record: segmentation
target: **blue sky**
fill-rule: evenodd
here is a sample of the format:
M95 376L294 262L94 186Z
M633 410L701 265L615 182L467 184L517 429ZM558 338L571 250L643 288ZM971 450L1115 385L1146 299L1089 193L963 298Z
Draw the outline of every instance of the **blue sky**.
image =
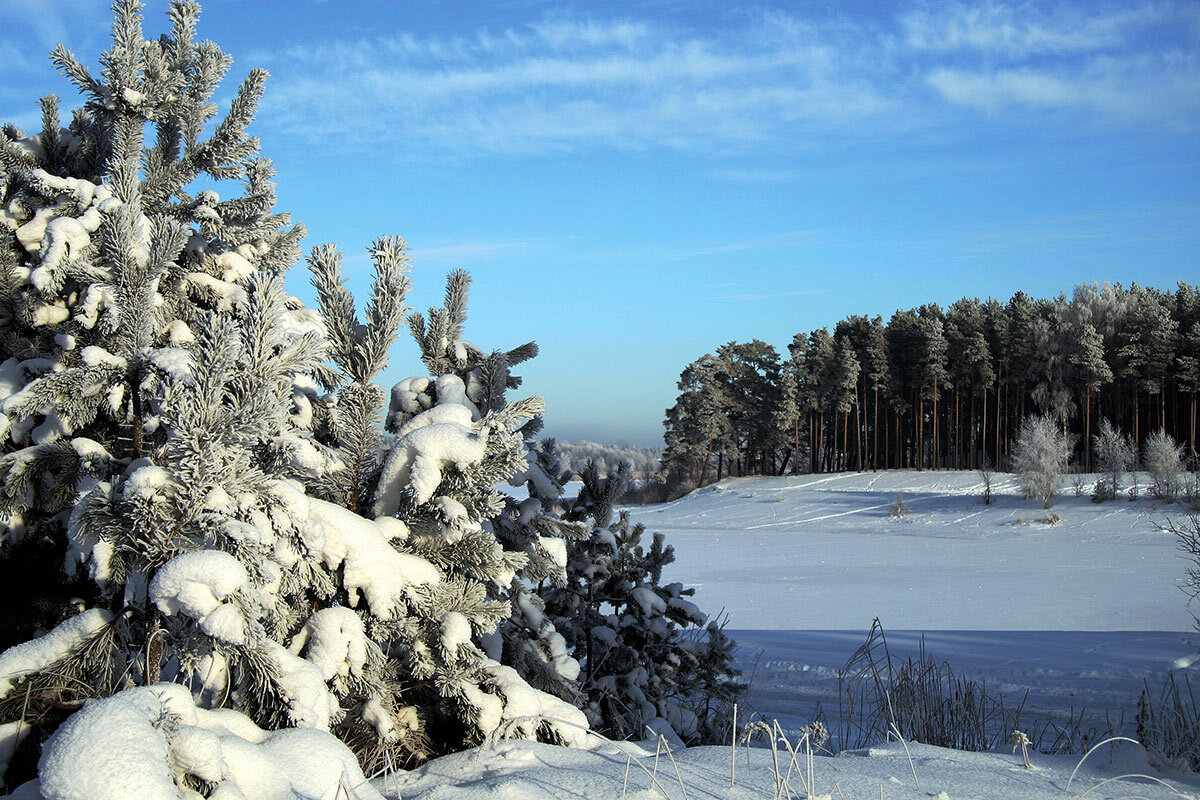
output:
M334 240L345 249L353 286L365 294L369 242L380 233L400 233L414 249L414 306L439 303L444 272L462 266L475 276L467 337L486 350L538 340L543 355L524 367L525 389L548 397L547 431L562 438L652 444L660 440L662 418L683 365L726 341L760 338L782 349L793 336L855 313L888 315L897 308L970 296L1054 295L1082 282L1108 281L1165 287L1200 277L1200 2L1046 3L799 2L742 4L680 0L638 3L448 2L290 2L208 0L199 30L236 58L221 100L252 65L273 73L254 131L279 170L279 202L310 230L306 246ZM60 39L91 65L107 43L107 4L61 0L0 0L0 119L35 128L37 95L54 91L74 106L72 88L48 65L47 50ZM408 339L397 345L385 383L422 371ZM162 1L147 6L147 33L166 30ZM309 299L306 271L298 266L289 285Z

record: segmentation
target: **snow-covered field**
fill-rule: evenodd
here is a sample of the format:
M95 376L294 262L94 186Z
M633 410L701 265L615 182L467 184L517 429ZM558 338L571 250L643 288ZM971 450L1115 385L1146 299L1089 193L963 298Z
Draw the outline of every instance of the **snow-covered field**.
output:
M665 534L676 550L677 562L670 574L697 588L698 603L708 611L725 610L731 629L800 630L866 630L876 615L887 629L956 630L1192 630L1192 620L1180 589L1185 564L1172 537L1160 529L1169 517L1182 517L1182 508L1146 499L1095 504L1089 501L1090 481L1078 499L1068 487L1049 510L1019 496L1011 476L997 475L994 482L995 505L984 506L977 472L896 472L725 480L668 504L631 509L634 519ZM900 491L911 511L901 519L889 517L889 509ZM1062 517L1055 525L1045 523L1052 513Z
M983 506L980 477L974 472L890 472L726 480L666 505L629 508L634 519L666 534L678 557L667 577L698 587L697 602L711 614L723 610L740 648L739 663L753 684L745 705L793 734L812 719L819 705L836 718L837 672L865 638L874 617L881 618L893 656L915 656L921 645L960 674L986 681L988 693L1025 706L1021 719L1028 728L1075 719L1132 724L1142 686L1158 687L1169 670L1200 685L1200 639L1180 588L1186 564L1163 525L1183 510L1146 499L1095 504L1066 488L1050 510L1021 497L1009 476L996 475L993 506ZM774 798L775 785L769 750L739 755L737 788L729 789L729 748L696 748L676 755L683 788L666 756L660 756L654 780L621 750L568 751L523 743L506 743L438 760L414 773L376 784L387 793L408 798L619 798L687 797ZM912 745L912 765L901 744L894 743L815 760L813 796L856 798L1061 798L1080 756L1031 755L1034 769L1026 771L1009 752L978 754ZM1106 746L1083 763L1066 796L1159 798L1200 795L1200 777L1154 771L1135 745ZM1151 773L1171 787L1140 779L1096 785L1105 779L1130 773ZM910 511L899 520L888 513L900 491ZM808 794L793 770L786 783L797 798ZM652 756L639 761L653 772Z

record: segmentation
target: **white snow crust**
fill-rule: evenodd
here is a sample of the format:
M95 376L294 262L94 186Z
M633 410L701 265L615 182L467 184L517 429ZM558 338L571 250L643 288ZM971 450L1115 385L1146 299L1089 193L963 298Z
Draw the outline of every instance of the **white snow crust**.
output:
M390 544L390 537L396 533L393 525L384 526L335 504L309 497L310 517L321 523L326 535L321 557L326 566L333 571L344 564L343 578L352 606L357 606L360 592L365 598L372 613L383 620L391 617L402 599L416 586L441 582L441 573L433 564L417 556L396 551Z
M12 690L16 681L25 676L43 670L70 654L93 637L113 619L107 610L94 607L63 622L44 635L13 647L0 654L0 698L7 696Z

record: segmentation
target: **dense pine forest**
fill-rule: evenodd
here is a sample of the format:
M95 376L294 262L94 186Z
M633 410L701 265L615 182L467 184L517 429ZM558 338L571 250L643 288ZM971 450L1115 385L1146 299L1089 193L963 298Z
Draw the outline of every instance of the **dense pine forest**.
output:
M888 321L854 314L827 328L795 334L784 359L774 347L759 340L727 343L689 364L679 376L680 395L665 416L666 465L679 480L701 485L728 475L769 475L846 470L1010 468L1013 444L1027 414L1050 414L1059 421L1072 443L1074 467L1087 472L1095 468L1091 440L1105 419L1141 444L1152 431L1163 431L1184 445L1193 470L1196 464L1197 392L1200 388L1200 297L1195 286L1181 282L1174 292L1132 285L1081 285L1068 297L1037 299L1018 291L1008 302L962 298L945 309L934 303L895 312Z

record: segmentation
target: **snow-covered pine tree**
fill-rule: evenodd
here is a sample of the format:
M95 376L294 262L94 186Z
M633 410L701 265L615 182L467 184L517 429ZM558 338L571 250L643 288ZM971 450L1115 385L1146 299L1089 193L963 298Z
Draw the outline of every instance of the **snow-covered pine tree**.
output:
M445 628L454 627L453 647L432 648L420 657L457 659L456 667L431 663L417 678L432 679L441 696L438 708L444 736L454 745L499 733L557 741L578 741L587 720L563 699L575 701L578 665L543 612L536 585L564 580L566 553L563 537L581 537L587 530L558 519L553 509L562 489L549 454L531 449L528 439L539 430L543 402L540 396L509 403L504 393L521 384L510 368L536 355L535 344L487 354L463 338L469 277L463 270L449 274L443 306L409 317L410 328L432 377L405 378L392 389L386 428L392 435L373 496L372 513L378 517L399 517L412 532L403 546L460 580L460 594L447 597ZM529 486L530 497L521 503L494 488L503 483Z
M722 718L745 687L737 681L738 671L732 667L734 644L716 623L711 623L690 599L695 590L678 583L662 583L662 569L674 560L674 551L657 532L646 549L642 542L644 526L632 523L623 511L614 521L614 506L627 487L631 470L627 461L603 478L593 461L581 473L584 486L567 517L591 522L591 536L571 544L565 586L546 587L547 610L584 667L580 681L587 700L586 712L593 727L614 739L639 738L660 734L672 741L715 741L726 728Z
M8 129L3 145L5 310L2 432L11 451L0 463L0 509L6 516L6 555L20 534L51 540L58 563L85 569L95 587L68 608L27 625L53 631L0 653L0 725L35 711L41 727L24 726L26 762L7 778L27 777L37 744L78 702L146 683L151 695L121 692L89 714L149 727L164 755L151 778L193 788L240 780L212 741L204 769L189 760L175 733L189 726L234 737L245 755L275 727L313 728L304 746L354 760L325 730L336 729L368 764L392 751L416 757L495 733L580 742L585 718L577 709L530 688L512 669L488 660L471 638L494 631L511 607L477 576L512 576L531 561L525 554L504 552L492 536L460 539L440 549L395 518L366 519L347 508L368 506L380 460L372 416L380 395L367 388L403 315L404 253L399 240L381 239L373 248L377 280L365 327L328 301L324 320L283 293L278 275L297 258L300 231L274 212L270 169L245 131L266 74L253 72L208 140L199 137L213 111L208 99L230 61L213 44L192 45L198 6L182 1L171 4L172 33L157 42L142 42L140 4L127 0L115 6L114 43L97 80L61 47L55 58L90 97L68 132L58 130L48 110L46 132L31 138ZM530 470L515 429L541 409L536 400L489 410L470 434L484 458L454 461L464 485L483 485ZM87 757L90 738L75 736L73 719L47 743L39 772L46 785L92 778L55 767ZM189 183L200 173L215 180L242 179L246 195L224 202L211 189L189 196ZM500 500L480 494L468 503L481 521L503 509ZM411 499L430 489L423 465L399 487ZM447 497L437 508L451 529L470 527ZM328 328L339 373L322 365ZM330 248L313 255L319 275L329 276ZM154 124L155 144L143 148L144 128ZM320 768L296 764L282 779ZM157 681L187 685L186 702L172 688ZM337 275L322 288L336 300ZM528 349L503 355L514 364ZM75 786L76 796L102 796Z

